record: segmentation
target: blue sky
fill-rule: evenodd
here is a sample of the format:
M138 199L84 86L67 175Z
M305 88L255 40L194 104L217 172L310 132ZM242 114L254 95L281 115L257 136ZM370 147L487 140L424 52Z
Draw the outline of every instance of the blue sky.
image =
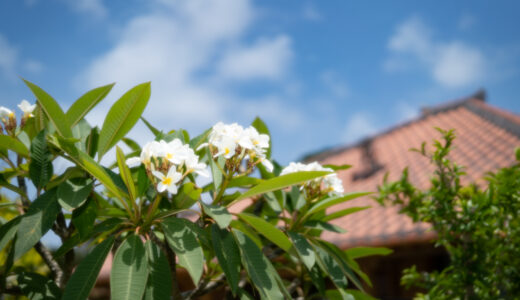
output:
M129 88L140 82L152 80L152 96L144 115L161 129L185 128L196 134L220 120L246 125L258 114L266 121L271 130L275 157L283 164L322 148L350 143L416 116L422 107L469 95L481 87L487 89L489 104L520 114L520 34L519 1L258 1L236 0L223 1L111 0L6 0L0 2L0 104L12 108L23 99L35 101L18 76L26 78L41 86L66 107L88 89L115 81L116 86L105 101L87 116L91 123L100 125L111 104ZM131 134L143 143L151 137L140 124Z

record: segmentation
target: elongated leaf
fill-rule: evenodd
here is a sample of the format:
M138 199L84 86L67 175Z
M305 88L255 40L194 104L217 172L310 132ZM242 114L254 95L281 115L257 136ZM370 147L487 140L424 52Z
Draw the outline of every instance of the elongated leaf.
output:
M261 134L265 134L269 136L269 147L266 152L266 158L269 159L271 158L272 139L271 138L269 130L266 124L258 117L256 117L254 121L253 121L251 125Z
M233 233L239 247L242 259L242 262L251 280L255 287L260 293L262 299L284 299L282 292L280 290L275 278L276 275L272 273L272 269L268 267L271 265L269 261L262 252L250 238L239 230L233 229Z
M148 261L148 266L149 274L145 296L145 300L167 300L171 298L172 284L172 277L167 258L157 245L149 240L145 244Z
M351 281L359 290L363 290L362 284L352 269L347 263L349 257L335 245L329 242L321 240L319 242L319 246L332 256L337 263L340 267L344 275L348 277Z
M36 273L23 272L17 276L18 285L25 296L32 300L57 300L61 299L61 291L54 282L53 280Z
M231 220L232 222L232 217L231 215L225 207L207 204L201 201L200 203L201 203L205 213L215 220L219 227L223 229L230 225Z
M16 139L10 136L6 135L0 135L0 149L5 150L11 150L24 157L28 157L29 153L28 149L27 148L23 143Z
M31 160L29 166L29 176L36 187L41 188L45 186L49 182L52 177L53 173L53 167L51 159L51 154L48 148L45 135L45 131L42 131L33 139L31 147Z
M111 84L92 89L84 94L73 103L66 113L67 120L72 128L75 125L93 108L110 92L115 83Z
M77 267L68 282L63 295L63 300L81 300L86 299L95 283L102 266L115 240L111 237L99 244L85 257Z
M127 188L129 196L130 196L130 201L135 201L136 197L136 191L132 176L130 171L126 163L126 160L124 154L120 148L116 146L116 151L117 163L120 171L120 175L123 180L124 183Z
M319 246L315 245L314 247L317 255L317 260L318 264L323 271L329 276L335 285L339 288L346 288L348 282L339 263L335 260L333 256Z
M98 145L98 155L99 159L122 138L126 135L139 119L147 104L150 96L151 90L150 81L136 86L127 92L117 101L116 101L107 114L100 133Z
M221 156L218 157L216 162L213 158L209 150L207 154L212 175L214 190L215 192L218 191L222 183L223 177L223 173L222 171L224 167L225 161L225 159Z
M355 259L363 257L377 255L381 255L385 256L390 254L393 253L393 250L388 248L378 247L379 248L373 247L356 247L345 250L345 252L350 258Z
M235 177L228 183L228 188L235 187L242 187L255 185L259 184L265 180L253 177L249 177L244 175L242 176Z
M191 148L195 150L199 148L198 147L204 143L211 132L212 130L212 128L210 128L208 129L198 136L197 136L190 140L189 144Z
M264 181L244 193L240 196L234 201L227 206L229 206L233 204L238 201L254 196L272 191L279 190L293 185L298 184L317 178L330 174L330 172L320 171L303 171L301 172L297 172L284 175L267 180Z
M371 194L371 192L352 192L354 193L349 193L342 196L333 197L316 203L316 204L312 206L306 214L306 216L308 216L318 212L324 210L329 207L347 201L360 197Z
M304 223L304 227L305 227L313 229L324 230L339 233L344 233L347 231L342 228L333 224L317 220L311 220Z
M162 135L162 132L160 131L149 123L144 117L140 117L140 118L150 131L157 137Z
M183 184L180 189L178 194L173 198L173 202L175 206L180 209L185 209L189 208L196 203L200 196L203 189L197 188L192 182L188 182Z
M335 171L351 169L352 165L345 164L343 165L338 165L328 164L327 165L323 165L324 168L329 168Z
M16 259L32 248L52 226L60 210L60 207L57 201L56 189L53 189L46 192L36 199L30 206L26 214L22 218L17 230L17 239L15 245L15 253L14 258Z
M93 230L95 221L97 216L97 212L98 210L95 203L94 198L90 198L84 205L73 211L72 218L72 222L74 226L78 231L78 233L82 240L87 239L92 230Z
M37 99L42 108L47 116L54 126L59 135L65 138L72 138L71 126L68 122L68 119L65 115L63 111L54 99L47 93L42 89L36 85L24 79L23 79L25 83L31 90Z
M58 201L63 208L69 211L71 211L81 206L86 200L89 195L93 189L93 182L91 179L83 178L72 178L61 183L58 187L57 191Z
M141 147L139 145L136 141L126 137L125 137L121 140L133 151L141 151Z
M241 213L236 215L240 217L240 218L250 225L257 231L263 235L272 242L279 246L279 247L287 252L289 252L292 246L291 242L285 234L273 225L269 223L263 219L253 215L244 213Z
M126 191L123 190L116 185L110 176L101 165L100 165L95 161L89 155L82 151L77 149L66 141L61 139L59 145L62 150L64 150L75 163L93 176L98 180L114 195L121 200L126 197Z
M188 220L172 217L164 219L162 226L167 242L178 257L179 261L179 265L187 269L188 272L193 280L194 284L197 285L202 274L204 263L204 255L196 234L186 222L190 222Z
M236 294L240 277L240 254L237 246L231 233L225 229L221 229L214 223L211 228L213 247L219 263L225 275L233 294Z
M246 225L246 223L236 220L232 220L231 224L230 225L231 227L239 230L248 236L257 246L257 247L262 248L263 246L260 236L250 227Z
M353 296L354 296L355 300L377 300L377 298L375 298L361 291L352 289L348 289L345 291Z
M321 220L326 222L327 221L333 220L356 212L361 211L372 207L370 206L364 206L362 207L352 207L348 208L338 211L332 213L320 219Z
M335 289L333 290L328 290L325 292L327 299L332 300L357 300L354 296L348 293L343 289Z
M20 216L14 218L0 227L0 252L15 235L17 231L21 218Z
M294 232L288 231L289 236L293 242L297 252L302 261L309 270L311 271L316 262L316 258L315 253L313 248L306 238L298 233Z
M141 299L145 290L148 272L145 248L139 236L134 235L130 235L121 245L118 249L114 257L110 278L111 288L111 300L118 300L122 299L126 300Z

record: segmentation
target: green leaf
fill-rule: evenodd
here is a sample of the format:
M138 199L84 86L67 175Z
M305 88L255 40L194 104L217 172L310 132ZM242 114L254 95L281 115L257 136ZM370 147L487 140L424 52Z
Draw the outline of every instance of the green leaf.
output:
M212 241L216 256L229 284L231 290L234 295L236 294L240 277L240 255L239 250L231 233L224 229L220 229L216 224L212 224L211 231Z
M111 300L118 300L122 299L126 300L141 299L145 290L148 273L145 249L140 237L135 235L129 235L116 252L114 259L110 277L111 289Z
M8 222L4 224L0 227L0 251L7 245L10 240L12 240L16 233L20 222L21 220L21 216L17 216Z
M189 144L191 148L197 151L197 148L204 143L211 132L212 130L212 128L210 128L208 129L198 136L197 136L190 140Z
M377 300L377 299L361 291L352 289L348 289L345 291L353 296L354 296L355 300Z
M390 254L393 253L393 250L388 248L378 247L379 248L373 247L356 247L345 250L345 252L350 258L355 259L364 257L369 256L377 255L381 255L385 256Z
M195 184L191 182L186 182L188 183L183 184L180 189L178 194L174 196L173 201L175 207L179 209L186 209L191 207L195 203L196 203L200 196L203 189L197 188Z
M243 176L238 176L231 179L228 185L228 188L237 187L244 187L249 186L256 185L264 181L264 180L258 178L245 176L246 175L241 175Z
M36 85L24 79L23 80L25 83L31 90L37 99L38 103L40 104L46 115L52 123L56 129L59 135L65 138L72 138L71 125L67 122L68 118L66 116L63 111L54 99L47 93L42 89Z
M172 284L172 276L168 261L166 257L159 247L149 239L145 244L148 261L148 266L149 274L145 296L145 299L155 300L162 299L167 300L171 298Z
M52 226L60 210L60 207L57 201L56 189L52 189L39 196L30 206L26 214L22 218L17 230L17 239L15 245L15 260L33 247Z
M25 296L32 300L57 300L61 299L61 291L58 287L53 280L36 273L23 272L20 274L18 274L17 279L18 285Z
M288 231L288 235L293 242L296 250L300 258L307 268L311 271L316 261L316 256L314 250L312 246L305 237L298 233L294 232Z
M139 119L147 104L150 96L151 90L150 81L136 86L127 92L117 101L116 101L107 114L100 133L98 145L98 159L101 160L102 156L122 138L126 135Z
M269 147L266 152L266 158L269 159L271 158L272 145L272 141L269 130L266 124L258 117L256 117L254 121L253 121L251 125L261 134L265 134L269 136Z
M303 226L309 228L313 229L324 230L339 233L344 233L347 231L342 228L333 224L317 220L311 220L304 223Z
M140 119L144 122L147 127L154 135L154 136L158 137L159 136L163 133L149 123L144 117L140 117Z
M371 194L371 192L355 192L351 193L345 194L341 196L333 197L318 202L312 206L306 214L306 218L307 217L313 214L326 209L331 206L351 200L360 197Z
M232 217L231 215L225 207L207 204L201 201L202 202L200 202L203 208L205 213L215 220L219 227L223 229L229 226L230 222L232 221Z
M370 206L364 206L362 207L352 207L348 208L338 211L332 213L324 217L323 217L319 219L326 222L327 221L328 221L336 219L359 211L361 211L372 207Z
M197 285L201 277L204 265L204 255L200 244L197 239L197 235L186 222L189 220L172 217L163 219L162 226L167 242L178 257L179 261L179 265L187 269L188 272L193 280L194 284Z
M285 299L279 288L278 284L275 278L278 274L272 272L272 269L268 266L272 266L269 261L262 252L250 238L239 230L233 229L233 233L239 247L242 259L242 262L253 284L260 293L262 299Z
M323 165L324 168L329 168L333 170L333 171L346 170L351 168L353 166L351 165L346 164L342 165L338 165L328 164L327 165Z
M319 246L315 245L314 247L317 255L317 260L318 264L323 271L329 276L335 285L339 288L346 288L348 282L339 263L335 260L333 256Z
M356 300L353 295L351 295L344 290L342 289L336 289L332 290L327 290L325 293L327 299L332 300Z
M279 246L279 247L287 252L289 252L292 246L292 244L288 237L281 231L273 225L269 223L263 219L254 215L243 213L239 213L237 216L253 227L257 231L263 235L272 242Z
M115 83L95 88L87 92L75 101L71 106L66 113L67 120L72 128L75 125L81 120L83 119L85 115L103 99L104 99L113 87Z
M340 267L344 275L348 277L351 281L358 289L363 290L363 287L360 281L355 274L352 269L346 262L349 261L349 257L335 245L329 242L324 241L319 239L319 246L332 256L337 263ZM369 281L368 279L369 284L371 284Z
M78 231L78 233L82 240L86 239L94 228L94 224L97 216L97 208L94 199L91 198L89 201L82 206L74 210L72 216L72 222L74 226Z
M248 236L257 246L257 247L262 248L263 246L260 236L250 227L246 225L246 223L237 220L233 220L230 224L231 227L239 230Z
M284 175L266 180L257 185L241 195L234 201L227 205L229 206L233 204L238 201L261 194L285 188L286 187L301 183L330 174L330 172L320 171L304 171L300 172L297 172Z
M214 190L218 191L222 183L223 177L223 170L225 163L225 158L221 156L218 157L216 163L215 161L212 157L212 154L208 150L207 154L211 171L212 175Z
M87 199L93 189L93 180L86 178L71 178L58 185L57 191L58 201L61 206L68 211L72 211L77 208L81 206Z
M29 155L29 151L25 145L21 142L15 138L7 135L0 135L0 149L5 150L11 150L24 157L28 157Z
M110 237L99 244L81 261L70 278L65 288L62 299L65 300L69 299L74 300L80 300L87 299L95 283L99 273L114 242L114 238ZM114 269L115 267L115 260L114 262ZM116 284L113 281L112 284Z
M141 151L141 148L137 142L127 137L125 137L121 140L133 151Z
M124 183L127 188L129 196L130 196L130 200L133 204L136 198L136 191L132 176L130 171L127 165L126 164L126 160L124 154L120 148L116 146L116 151L117 163L120 171L120 175Z
M31 160L29 164L29 176L36 187L41 189L43 187L49 182L52 177L53 173L53 167L51 159L51 154L48 148L45 135L45 131L41 131L33 140L31 146Z

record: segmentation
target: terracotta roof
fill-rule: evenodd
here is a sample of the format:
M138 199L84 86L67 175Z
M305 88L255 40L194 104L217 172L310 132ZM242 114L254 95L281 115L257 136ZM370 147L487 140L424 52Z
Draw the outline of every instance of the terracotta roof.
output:
M476 96L447 103L443 105L423 110L423 114L416 119L399 125L353 145L327 150L304 158L308 162L317 160L324 164L352 164L353 168L340 172L339 176L343 181L346 192L363 191L375 191L382 182L385 173L389 172L389 180L398 180L403 169L408 166L411 181L423 189L429 187L429 177L433 170L428 160L417 153L408 150L412 148L419 148L422 142L426 141L430 147L433 138L440 138L440 134L433 128L455 129L456 139L450 157L459 164L466 166L467 175L463 182L483 182L482 178L485 173L514 163L514 148L520 145L520 116L493 107L485 103L482 91ZM323 237L343 247L362 245L384 245L388 246L430 240L436 235L426 223L413 223L409 217L398 214L399 207L382 207L368 196L335 206L332 210L340 210L348 207L370 205L372 208L338 219L334 223L349 231L344 234L325 232Z

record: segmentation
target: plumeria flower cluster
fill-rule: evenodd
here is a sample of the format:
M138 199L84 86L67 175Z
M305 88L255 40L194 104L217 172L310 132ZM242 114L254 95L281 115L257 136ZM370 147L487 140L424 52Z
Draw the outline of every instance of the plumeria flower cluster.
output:
M332 173L322 178L315 179L305 183L302 187L306 189L311 195L319 194L340 195L344 193L343 183L338 177L336 173ZM324 167L317 162L314 162L307 164L291 162L290 164L281 171L280 175L303 171L324 171L335 172L330 168Z
M209 146L213 157L223 156L227 161L232 163L228 163L228 167L237 168L245 157L249 159L248 171L251 171L253 166L261 162L271 173L273 169L272 163L266 157L266 153L269 146L269 136L265 134L261 134L252 126L244 128L236 123L226 124L219 122L213 126L212 130L209 136L208 142L199 147Z
M199 162L199 158L191 148L187 144L183 144L180 139L175 139L169 142L163 140L159 141L153 141L146 144L142 149L140 157L135 157L129 158L126 162L129 167L135 167L143 164L149 174L158 179L157 186L157 191L162 192L167 191L172 194L176 194L178 189L177 184L186 176L191 173L195 173L205 177L209 177L206 164Z
M15 113L6 107L0 106L0 120L3 124L3 125L7 132L12 132L16 127L16 117ZM30 117L33 117L32 113L37 105L35 104L31 105L28 101L24 99L18 106L23 113L21 127L24 124L26 119Z

